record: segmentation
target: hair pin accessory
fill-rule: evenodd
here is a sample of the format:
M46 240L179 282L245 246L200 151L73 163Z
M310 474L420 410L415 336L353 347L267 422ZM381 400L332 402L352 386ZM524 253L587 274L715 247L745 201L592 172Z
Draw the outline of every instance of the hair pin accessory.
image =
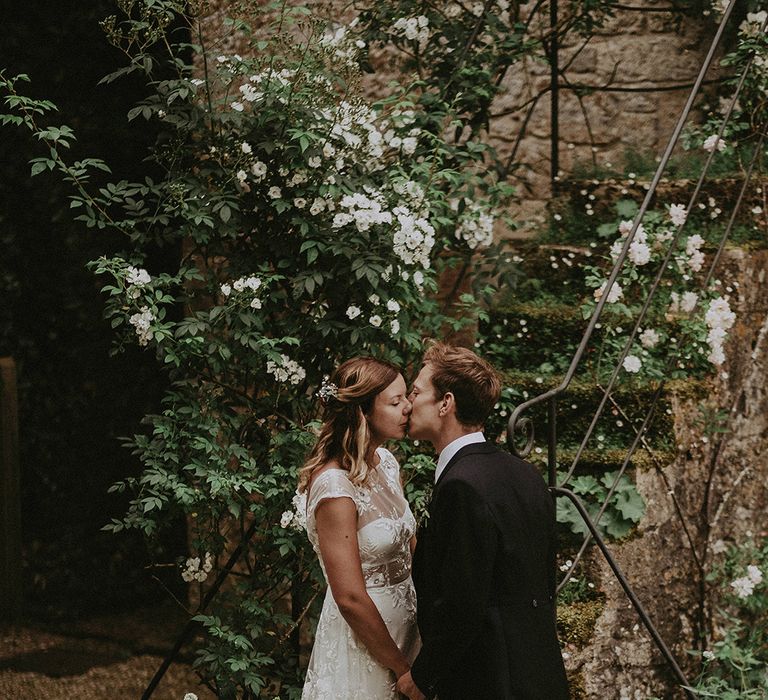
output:
M317 393L321 401L325 404L327 404L331 398L336 398L338 394L338 389L337 385L331 382L327 381L327 378L324 378L320 388Z

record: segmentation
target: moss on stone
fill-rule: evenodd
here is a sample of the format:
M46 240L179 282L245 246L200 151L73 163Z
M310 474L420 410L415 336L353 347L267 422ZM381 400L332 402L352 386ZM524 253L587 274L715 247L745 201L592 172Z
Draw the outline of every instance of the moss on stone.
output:
M594 600L593 601L577 602L571 604L559 606L557 610L557 623L559 636L562 642L572 644L579 648L586 646L592 639L596 623L605 606L604 600Z
M579 671L575 671L567 673L567 677L569 692L569 696L570 700L586 700L587 696L583 672Z

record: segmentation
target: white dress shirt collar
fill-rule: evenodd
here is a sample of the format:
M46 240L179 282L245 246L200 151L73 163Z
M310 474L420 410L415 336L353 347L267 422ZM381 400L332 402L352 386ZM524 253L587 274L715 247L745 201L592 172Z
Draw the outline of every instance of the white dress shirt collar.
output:
M435 472L435 483L436 483L446 466L459 450L464 446L475 443L485 442L485 438L482 432L478 431L461 436L457 438L444 447L439 456Z

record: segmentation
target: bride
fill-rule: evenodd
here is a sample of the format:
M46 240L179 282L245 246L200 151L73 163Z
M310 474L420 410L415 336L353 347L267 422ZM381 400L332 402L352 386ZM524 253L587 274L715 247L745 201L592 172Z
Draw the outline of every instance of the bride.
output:
M416 598L411 577L411 556L415 540L415 520L404 497L397 460L381 443L404 437L411 408L404 379L395 366L372 358L356 357L342 364L319 392L325 407L319 438L299 476L299 492L307 492L307 530L328 584L301 700L397 700L396 680L408 671L420 645L416 621Z

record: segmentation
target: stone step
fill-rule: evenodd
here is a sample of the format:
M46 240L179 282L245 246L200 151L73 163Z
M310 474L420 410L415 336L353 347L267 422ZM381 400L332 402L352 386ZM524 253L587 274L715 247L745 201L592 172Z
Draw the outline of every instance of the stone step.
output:
M630 445L635 436L634 428L641 425L658 385L655 381L641 381L634 378L631 382L616 385L593 432L592 445L604 445L600 452L615 446ZM557 424L559 445L579 444L586 432L603 395L603 390L592 381L576 378L571 383L565 395L558 400ZM514 407L558 385L563 375L557 376L507 370L502 372L503 392L499 407L489 421L488 430L491 435L502 434ZM697 398L706 395L708 384L702 380L669 380L657 405L654 419L646 439L653 448L672 450L674 445L673 424L673 398ZM546 448L547 423L547 406L545 402L526 411L525 416L531 419L541 447Z
M514 286L503 289L498 296L497 303L502 306L520 303L532 303L543 304L549 302L571 304L578 303L585 294L584 276L583 269L584 265L590 263L594 253L592 248L572 245L549 244L534 240L515 244L513 257L521 274L518 283Z
M550 209L552 216L550 228L540 233L539 241L584 246L594 242L610 244L613 238L599 238L597 231L598 227L619 217L616 206L622 200L633 202L639 206L646 197L652 174L638 175L631 173L634 177L603 174L595 178L569 179L561 182L558 196L552 200ZM687 227L690 233L697 232L709 240L708 231L712 234L712 239L718 238L729 216L743 182L743 176L709 178L704 182ZM756 216L752 209L764 207L763 194L768 184L768 176L763 174L753 176L737 216L732 238L733 244L750 248L766 246L765 223L755 226ZM670 204L687 204L696 184L696 179L682 177L678 178L662 178L649 208L663 209ZM620 218L633 218L628 214Z
M563 372L569 364L580 342L588 323L582 316L578 303L567 304L557 300L501 304L491 309L488 320L480 323L478 343L482 353L493 363L505 369L524 368L532 372L536 370L544 373ZM596 347L602 339L602 328L595 331L591 346Z

